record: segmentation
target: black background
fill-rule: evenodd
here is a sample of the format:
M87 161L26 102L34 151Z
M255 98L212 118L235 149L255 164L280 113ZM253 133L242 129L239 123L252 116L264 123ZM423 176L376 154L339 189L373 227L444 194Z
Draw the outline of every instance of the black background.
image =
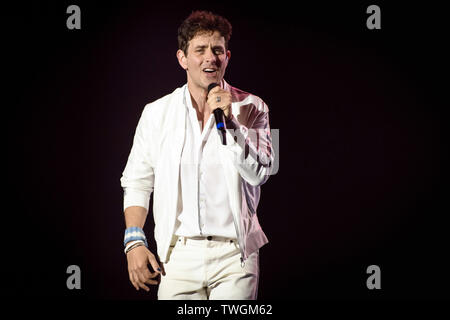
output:
M432 4L361 2L303 4L294 2L204 2L100 1L48 1L44 3L22 2L2 5L2 134L4 143L3 188L3 213L2 296L42 299L156 299L156 287L149 293L135 291L128 280L126 261L122 251L124 226L120 180L130 149L135 128L144 105L172 91L185 83L187 77L176 61L177 27L193 9L206 9L227 17L234 26L230 46L232 55L225 79L232 85L260 96L269 105L271 128L280 130L279 171L263 186L258 216L270 243L261 249L260 299L390 299L449 298L448 226L444 220L449 211L441 185L446 157L442 135L445 103L440 95L448 84L445 74L443 48L448 36L444 31L443 8ZM66 268L73 264L81 266L82 290L68 290ZM377 3L381 9L381 30L366 29L367 6ZM81 7L81 30L68 30L66 9L72 3ZM368 290L366 268L373 263L381 268L381 290ZM145 229L148 238L153 239L153 223L150 214Z

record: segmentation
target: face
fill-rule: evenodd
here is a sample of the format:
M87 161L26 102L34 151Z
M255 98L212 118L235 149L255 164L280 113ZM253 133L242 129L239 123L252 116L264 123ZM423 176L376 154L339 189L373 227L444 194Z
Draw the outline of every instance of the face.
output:
M231 53L225 49L225 38L216 31L214 32L207 32L199 33L189 41L186 54L181 50L177 50L177 55L180 65L187 71L188 79L188 83L197 87L207 90L208 85L212 83L219 83L223 78Z

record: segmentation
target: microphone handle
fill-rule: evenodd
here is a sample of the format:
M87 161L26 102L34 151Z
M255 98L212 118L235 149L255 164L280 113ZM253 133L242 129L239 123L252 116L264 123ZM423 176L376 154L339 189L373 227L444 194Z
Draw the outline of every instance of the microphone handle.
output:
M216 123L216 126L219 132L221 133L222 137L222 144L225 145L226 145L226 134L223 121L222 122L223 116L223 110L219 108L217 108L213 111Z
M214 115L217 129L222 130L224 130L224 124L222 118L223 120L223 110L219 108L217 108L213 111Z
M223 110L219 108L216 108L213 112L215 119L216 123L216 127L221 134L222 134L222 144L226 146L226 136L225 129L223 121ZM210 83L207 90L207 95L209 95L209 92L215 87L220 85L217 83Z

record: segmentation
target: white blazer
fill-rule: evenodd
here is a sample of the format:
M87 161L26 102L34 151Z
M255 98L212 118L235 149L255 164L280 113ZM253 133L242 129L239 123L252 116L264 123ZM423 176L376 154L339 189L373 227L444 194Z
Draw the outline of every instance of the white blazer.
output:
M171 93L145 106L136 130L131 151L121 179L121 184L124 190L124 209L130 206L141 206L148 210L150 196L153 191L153 213L155 226L154 234L157 245L157 251L160 261L167 262L169 247L175 242L174 229L181 197L178 196L180 191L179 171L185 132L186 107L184 103L184 94L187 84ZM268 178L274 165L274 153L272 148L267 105L258 97L235 88L223 81L223 88L232 93L232 119L226 122L226 145L222 144L221 135L214 129L219 139L215 139L220 146L221 159L225 172L226 182L234 223L243 261L251 254L268 242L267 238L261 228L256 213L260 195L260 187Z

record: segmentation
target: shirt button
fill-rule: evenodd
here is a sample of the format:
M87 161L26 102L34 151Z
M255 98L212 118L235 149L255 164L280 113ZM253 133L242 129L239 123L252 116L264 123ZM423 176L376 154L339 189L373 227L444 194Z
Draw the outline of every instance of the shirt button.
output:
M207 239L209 241L213 240L212 239L212 236L208 236Z

